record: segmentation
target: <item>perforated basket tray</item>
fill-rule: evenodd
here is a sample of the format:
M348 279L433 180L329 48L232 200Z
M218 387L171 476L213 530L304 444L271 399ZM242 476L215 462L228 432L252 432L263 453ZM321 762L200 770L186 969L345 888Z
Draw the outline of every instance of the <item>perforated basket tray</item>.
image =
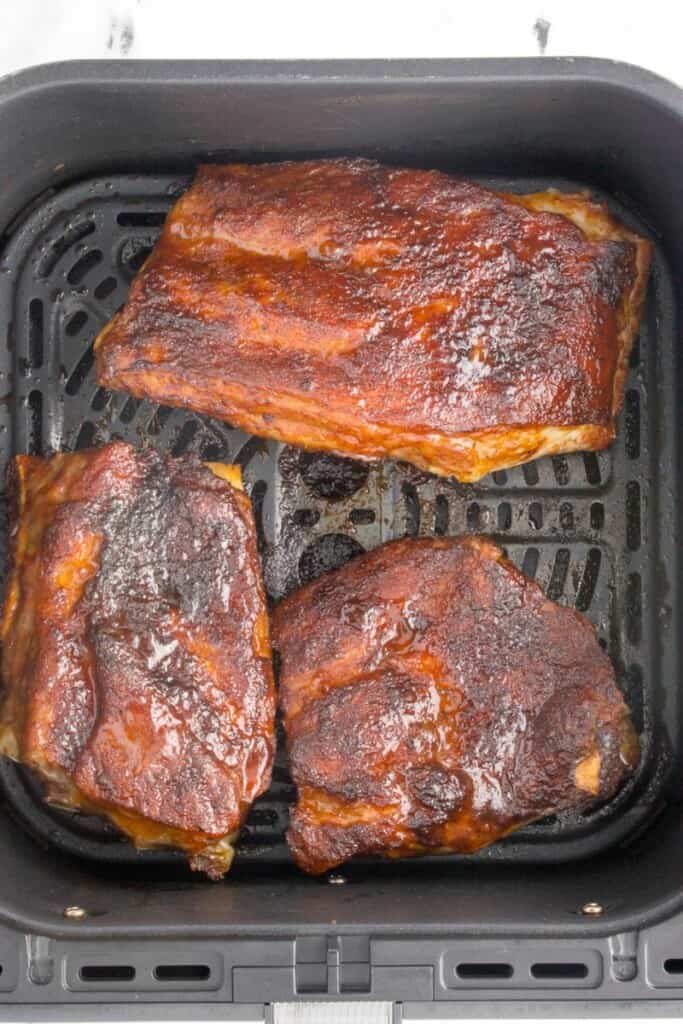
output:
M273 599L363 550L400 535L484 533L495 537L522 571L538 580L550 598L577 608L591 619L611 657L642 740L643 758L637 774L610 803L583 814L569 813L543 820L467 860L534 863L586 857L640 832L661 805L668 774L667 740L654 687L658 616L645 614L656 568L652 554L651 435L656 428L657 410L647 408L648 386L655 378L655 340L671 337L664 303L656 291L666 284L658 258L639 342L634 349L617 443L608 451L542 459L465 486L392 463L365 464L307 452L253 437L219 422L100 389L94 378L92 340L124 300L130 283L157 238L168 210L188 179L164 176L125 176L91 180L62 191L39 204L16 231L0 265L1 300L14 312L2 370L13 382L0 411L0 430L5 433L2 458L18 452L41 453L98 445L117 438L176 454L190 450L207 459L239 462L253 501L268 592ZM66 852L115 865L175 863L180 855L162 850L137 852L101 819L51 809L41 799L40 788L22 768L0 758L0 776L13 814L39 839ZM238 862L276 865L290 859L283 838L293 794L281 741L271 789L254 805L238 846ZM552 185L575 190L576 183L519 179L487 182L509 190L532 191ZM645 228L611 200L613 212L639 231Z

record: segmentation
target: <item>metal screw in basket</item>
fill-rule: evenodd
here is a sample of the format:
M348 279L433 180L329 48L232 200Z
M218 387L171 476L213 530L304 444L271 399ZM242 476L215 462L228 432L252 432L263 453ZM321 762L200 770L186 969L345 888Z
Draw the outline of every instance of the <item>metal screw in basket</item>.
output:
M589 901L582 906L581 913L586 916L600 916L603 914L604 910L603 906L597 901Z
M65 907L63 911L63 916L68 919L79 920L85 918L87 915L87 911L82 907L75 905Z

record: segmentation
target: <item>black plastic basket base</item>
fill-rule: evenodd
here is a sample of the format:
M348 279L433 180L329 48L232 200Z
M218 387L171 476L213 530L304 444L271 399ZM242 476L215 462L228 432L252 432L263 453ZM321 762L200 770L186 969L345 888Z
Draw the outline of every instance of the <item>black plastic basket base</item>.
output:
M239 462L254 504L267 589L273 600L361 551L397 536L480 533L493 536L522 570L539 582L551 599L577 608L591 619L614 663L641 738L643 757L637 774L612 801L587 813L561 814L528 827L479 854L458 860L468 862L545 863L587 857L638 834L661 805L669 774L668 745L653 680L658 620L646 610L656 568L649 488L655 415L647 406L648 385L656 387L656 346L672 332L657 290L668 286L663 265L657 258L646 313L633 355L618 438L609 451L554 457L496 473L476 485L460 485L399 464L353 462L252 437L226 424L98 388L94 375L92 344L97 333L124 301L131 281L158 237L165 215L187 181L165 176L124 176L83 182L44 201L16 228L0 266L0 286L15 315L8 345L13 374L11 395L0 406L0 428L10 439L1 456L77 449L121 439L174 454L192 450L205 459ZM13 815L39 840L68 853L110 865L175 864L183 858L166 850L136 851L102 820L47 807L38 786L22 768L0 758L0 779ZM294 793L280 741L271 789L252 808L238 847L237 863L281 864L289 860L284 834ZM576 191L576 183L532 180L494 181L509 191L534 191L551 185ZM639 231L644 227L611 200L612 211Z

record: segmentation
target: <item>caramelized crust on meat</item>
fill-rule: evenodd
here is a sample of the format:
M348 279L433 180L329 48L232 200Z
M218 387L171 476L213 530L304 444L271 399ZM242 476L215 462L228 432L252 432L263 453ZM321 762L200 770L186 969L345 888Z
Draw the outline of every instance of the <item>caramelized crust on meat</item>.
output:
M638 762L638 743L608 656L600 648L592 625L578 613L547 600L540 588L504 559L499 548L484 539L408 539L386 544L301 588L276 606L272 622L273 644L281 656L280 695L292 774L298 788L298 802L292 813L288 840L299 867L318 874L359 853L400 857L429 852L471 853L536 818L610 797Z
M126 306L101 333L96 344L98 381L103 385L226 419L248 431L302 446L355 456L402 458L430 471L472 482L490 471L552 453L605 447L614 437L630 349L639 324L651 253L651 244L627 230L586 196L546 192L525 196L499 194L443 173L389 168L368 160L343 160L200 167L195 182L169 215L160 241L134 283Z
M11 564L2 625L4 694L0 715L0 750L36 770L47 784L47 799L65 806L108 815L138 846L173 845L188 852L192 866L218 878L231 866L232 843L251 803L269 785L274 749L274 696L267 615L249 498L242 492L239 467L203 464L192 455L174 459L120 444L45 459L18 455L10 479L13 502Z

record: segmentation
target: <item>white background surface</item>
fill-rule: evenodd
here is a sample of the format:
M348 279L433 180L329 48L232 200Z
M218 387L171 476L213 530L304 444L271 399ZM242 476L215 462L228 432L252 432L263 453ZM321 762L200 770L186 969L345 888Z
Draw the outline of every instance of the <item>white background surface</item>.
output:
M141 58L284 58L533 56L538 54L597 56L637 63L683 84L683 5L680 0L459 0L213 0L41 0L0 0L3 22L0 37L0 74L40 62L76 58L120 57Z
M0 75L37 63L76 58L339 58L547 56L596 56L639 64L683 85L683 3L679 0L481 0L350 0L334 4L321 0L192 0L181 3L176 0L0 0L4 16L0 44ZM341 1024L344 1011L331 1007L318 1021Z

